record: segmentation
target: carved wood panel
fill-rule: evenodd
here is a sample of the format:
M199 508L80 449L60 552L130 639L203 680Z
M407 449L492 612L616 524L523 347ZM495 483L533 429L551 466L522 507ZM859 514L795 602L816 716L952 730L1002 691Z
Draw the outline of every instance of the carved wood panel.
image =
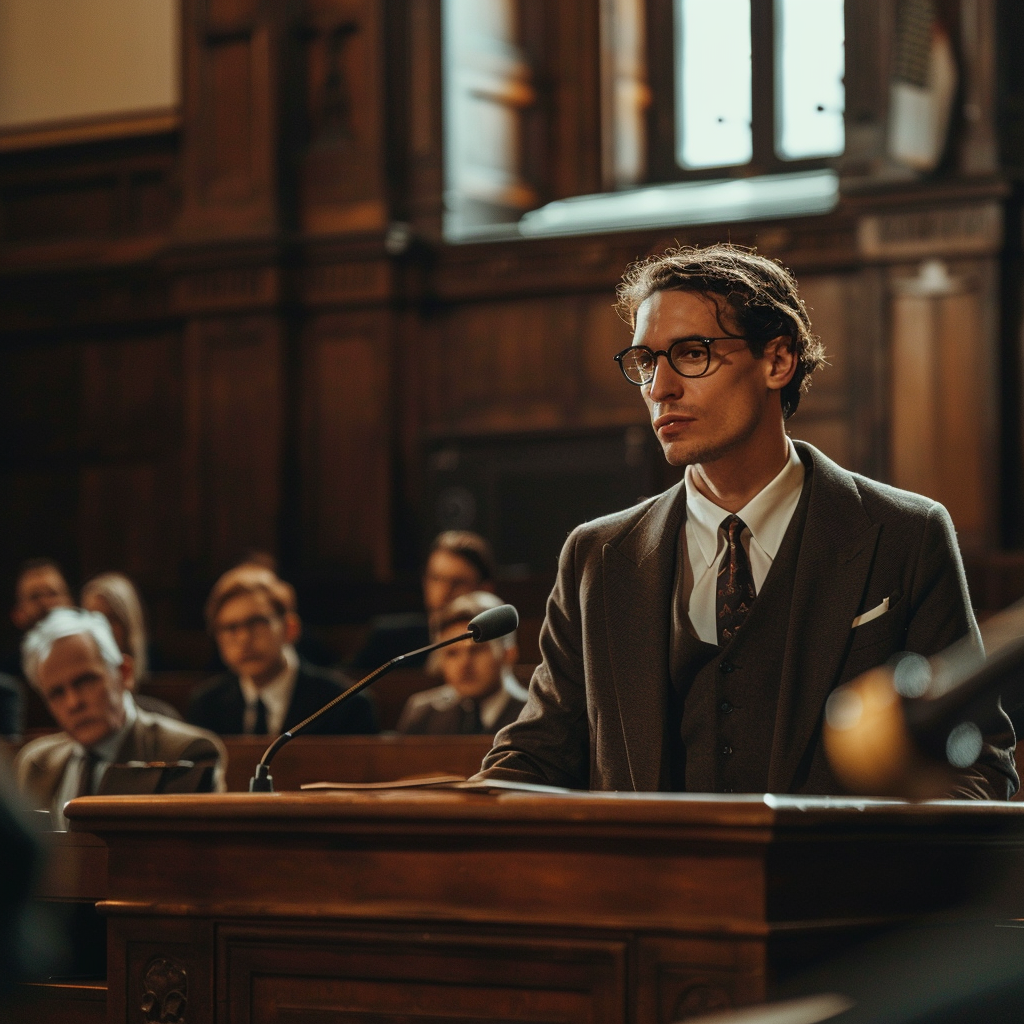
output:
M218 1002L225 1006L230 1024L312 1024L328 1020L355 1023L372 1019L380 1024L412 1024L416 1021L456 1020L469 1024L496 1019L549 1024L614 1024L625 1021L626 981L626 949L622 941L565 940L478 933L447 933L441 930L405 934L400 930L356 933L338 930L237 925L219 930Z
M214 932L212 923L195 919L172 920L118 915L108 919L108 944L112 952L108 981L108 1020L128 1024L209 1024L217 1019L212 976Z
M638 941L638 999L636 1024L672 1024L713 1012L763 1001L768 993L763 944L757 941L700 939L658 938L648 937Z

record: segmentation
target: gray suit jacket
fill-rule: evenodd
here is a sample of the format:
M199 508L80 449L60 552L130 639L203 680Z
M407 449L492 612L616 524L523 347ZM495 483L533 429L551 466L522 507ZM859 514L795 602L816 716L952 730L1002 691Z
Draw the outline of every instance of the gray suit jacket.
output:
M198 766L211 766L215 768L215 789L224 790L223 774L227 764L227 755L223 744L217 736L199 728L138 708L136 721L117 754L116 764L130 761L157 762L193 761ZM75 743L66 733L60 732L30 741L17 755L14 765L17 785L37 809L49 809L57 793L66 767L75 749Z
M528 702L517 721L499 733L478 777L608 791L654 791L665 787L662 753L670 672L670 614L677 540L685 515L685 493L681 484L637 506L577 527L564 547L540 640L542 661L531 682ZM932 656L964 636L981 647L952 524L944 508L932 500L846 472L808 444L796 443L807 470L810 494L792 590L792 609L784 646L783 668L767 772L769 792L821 792L806 780L827 774L809 769L824 757L820 740L824 703L833 689L904 649ZM1017 787L1012 726L1001 710L995 710L980 763L964 774L955 796L1006 799ZM854 630L853 619L887 599L890 611Z

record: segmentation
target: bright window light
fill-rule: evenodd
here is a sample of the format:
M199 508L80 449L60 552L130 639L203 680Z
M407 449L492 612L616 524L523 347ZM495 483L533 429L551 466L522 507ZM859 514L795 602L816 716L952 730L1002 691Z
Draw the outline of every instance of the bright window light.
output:
M780 158L790 160L841 155L845 147L844 113L845 97L843 78L845 70L844 0L775 0L776 20L776 150Z
M677 66L676 108L677 112L677 162L686 169L748 164L752 158L751 21L749 0L676 0L675 11Z

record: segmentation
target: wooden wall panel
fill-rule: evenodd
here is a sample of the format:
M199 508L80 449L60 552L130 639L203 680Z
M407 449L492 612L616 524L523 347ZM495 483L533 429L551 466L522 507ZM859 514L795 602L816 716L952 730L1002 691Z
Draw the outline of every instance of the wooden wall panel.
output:
M324 317L312 327L307 344L302 390L303 541L304 561L311 567L324 564L385 580L391 573L390 531L391 517L392 438L397 425L394 404L389 400L390 360L386 324L369 317Z
M175 584L181 545L177 511L180 500L179 454L182 441L181 341L176 334L162 334L154 337L90 342L82 347L81 437L83 453L80 487L79 527L82 575L113 569L126 572L145 587L168 588Z
M254 184L254 126L252 67L253 59L252 44L249 39L227 39L209 47L204 103L205 153L203 183L203 195L208 201L245 199L251 196Z
M994 267L984 261L949 264L934 261L894 274L892 305L892 482L938 500L949 509L963 546L978 547L996 541L997 445L994 333L991 328Z
M610 294L475 303L451 307L438 320L436 341L431 348L430 394L427 399L429 431L437 433L577 428L644 420L643 409L614 364L612 355L629 344L630 334L611 308Z
M383 230L387 223L384 133L385 129L382 16L380 0L315 0L307 5L303 35L305 42L306 96L309 135L301 170L302 228L313 234Z
M186 370L188 394L185 472L189 485L184 496L185 514L189 521L186 546L193 561L215 572L223 570L250 548L277 552L283 428L283 381L279 327L274 319L253 317L193 323L189 329Z

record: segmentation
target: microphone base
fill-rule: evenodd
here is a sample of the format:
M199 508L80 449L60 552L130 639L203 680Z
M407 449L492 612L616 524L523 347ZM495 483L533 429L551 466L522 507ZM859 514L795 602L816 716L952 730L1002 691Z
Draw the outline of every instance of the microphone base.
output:
M261 763L257 765L255 775L250 779L249 792L274 792L273 781L267 765Z

